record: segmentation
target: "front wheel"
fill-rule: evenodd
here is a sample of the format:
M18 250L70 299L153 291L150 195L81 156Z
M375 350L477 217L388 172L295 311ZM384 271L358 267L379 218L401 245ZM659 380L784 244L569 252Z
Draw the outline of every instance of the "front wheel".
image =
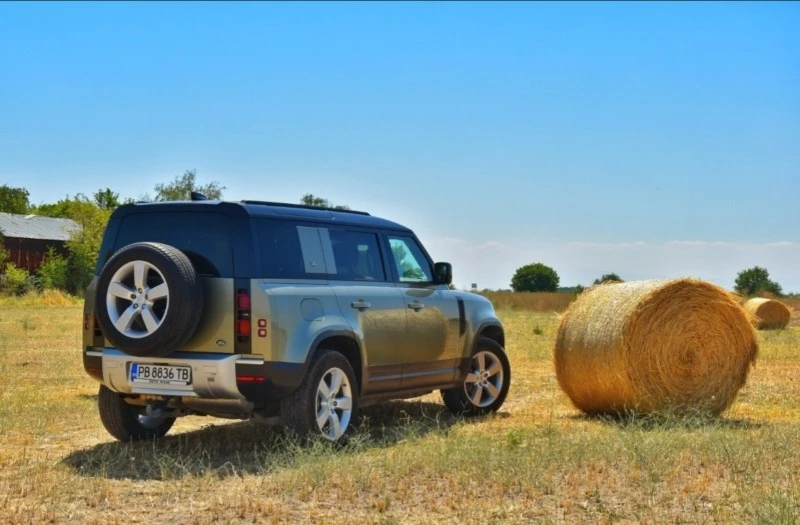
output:
M342 441L355 427L358 407L358 387L351 364L342 354L334 351L327 351L316 359L297 391L281 401L281 418L288 427L303 439L320 435L332 442Z
M475 352L471 360L469 371L462 386L441 391L443 400L448 409L455 414L471 416L495 412L502 406L509 390L511 377L509 361L501 345L492 339L481 337L477 343Z
M98 402L101 421L106 429L112 436L121 441L146 440L163 437L169 430L175 422L175 417L167 417L147 416L145 408L132 405L126 402L122 396L101 385L98 397Z

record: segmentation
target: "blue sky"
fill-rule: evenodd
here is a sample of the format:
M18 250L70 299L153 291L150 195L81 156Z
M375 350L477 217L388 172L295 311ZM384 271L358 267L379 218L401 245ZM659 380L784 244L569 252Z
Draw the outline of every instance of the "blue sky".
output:
M737 271L753 265L765 266L786 291L800 291L800 30L800 3L455 3L88 3L0 3L0 183L27 187L35 204L107 187L134 199L189 169L196 169L200 183L216 179L226 186L225 197L296 202L307 191L403 223L415 229L435 259L452 261L457 286L507 287L515 268L538 260L556 268L564 285L588 282L610 270L627 279L696 276L731 288Z

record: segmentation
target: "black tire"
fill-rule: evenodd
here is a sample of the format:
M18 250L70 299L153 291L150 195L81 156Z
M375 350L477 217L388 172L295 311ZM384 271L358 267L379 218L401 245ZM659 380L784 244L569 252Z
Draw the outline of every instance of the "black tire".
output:
M442 390L441 394L444 402L448 409L456 415L475 416L498 411L504 402L510 387L511 375L509 361L501 345L494 340L481 336L477 341L470 366L471 376L477 376L478 382L471 381L469 375L462 385L451 389ZM481 378L476 361L480 353L484 356L484 361L494 359L493 363L500 364L502 375L493 374ZM493 395L488 388L483 387L482 384L491 385L497 391L497 395ZM483 369L488 372L490 367L487 363ZM476 397L480 402L475 402Z
M122 396L101 385L98 396L98 403L101 421L106 429L112 436L121 441L148 440L164 437L175 422L175 417L168 417L156 418L145 416L144 408L126 403Z
M356 429L358 418L358 387L355 374L349 361L341 353L334 351L325 351L316 358L297 391L281 400L280 410L282 422L295 434L304 439L323 437L334 442L343 442ZM328 380L335 369L343 372L347 379L343 378L342 387L338 390L344 395L337 399L344 399L345 387L349 388L351 404L349 417L340 435L336 435L329 417L321 428L317 422L317 415L329 405L319 399L319 389L321 381L326 378L326 386L331 386ZM341 423L344 419L345 409L334 408L333 412Z
M143 242L127 245L116 252L105 265L99 275L95 301L95 308L100 327L108 340L117 348L130 355L142 357L164 357L181 347L190 339L197 329L203 309L204 297L201 281L187 256L174 247L159 243ZM145 281L141 288L137 289L134 280L135 271L131 270L131 275L124 277L123 289L128 289L134 294L129 298L113 297L107 300L114 276L119 272L124 273L137 261L146 262ZM110 308L119 322L128 307L137 309L133 315L128 335L118 329L111 317ZM167 297L156 299L147 304L149 290L155 291L155 286L162 283L162 278L168 289ZM158 321L158 327L151 331L145 324L143 314L149 305L150 319Z

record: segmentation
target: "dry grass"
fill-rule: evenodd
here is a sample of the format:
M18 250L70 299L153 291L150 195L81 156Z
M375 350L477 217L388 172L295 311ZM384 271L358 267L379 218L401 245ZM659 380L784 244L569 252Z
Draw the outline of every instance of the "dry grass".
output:
M516 311L520 310L542 312L563 312L577 296L577 294L560 292L522 292L499 291L495 292L481 292L481 295L491 300L497 310L512 310Z
M800 297L796 296L788 298L781 298L780 300L792 310L795 312L800 311Z
M559 318L555 314L503 311L514 378L508 401L498 416L466 421L449 417L435 395L410 402L395 402L367 409L368 422L351 445L339 451L320 444L304 448L285 438L279 428L201 418L181 419L166 440L156 443L122 444L114 442L101 426L96 411L96 384L84 375L79 358L81 313L80 307L14 308L2 305L0 315L0 523L274 523L297 522L400 523L599 523L798 523L800 519L800 409L800 327L760 334L762 357L731 410L718 419L605 419L582 416L559 390L553 370L552 349Z
M0 308L25 307L39 307L44 306L48 307L59 306L83 306L83 299L78 297L73 296L59 290L52 289L48 289L41 292L30 292L22 296L16 296L0 295Z

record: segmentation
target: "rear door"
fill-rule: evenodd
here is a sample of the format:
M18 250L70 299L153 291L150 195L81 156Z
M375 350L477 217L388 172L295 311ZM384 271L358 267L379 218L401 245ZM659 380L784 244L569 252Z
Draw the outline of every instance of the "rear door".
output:
M407 356L402 352L401 345L405 338L407 322L405 304L401 294L389 277L379 237L375 232L362 229L341 227L337 228L319 228L328 272L328 279L343 315L358 334L365 358L366 392L379 392L400 389L403 363Z
M235 349L233 306L234 298L234 269L232 243L230 231L232 219L224 214L204 212L165 211L147 213L129 214L122 219L116 237L112 253L129 244L137 242L158 242L172 246L180 250L189 258L200 277L204 290L204 307L197 331L181 350L196 352L234 353ZM110 342L106 341L105 346L110 346Z

